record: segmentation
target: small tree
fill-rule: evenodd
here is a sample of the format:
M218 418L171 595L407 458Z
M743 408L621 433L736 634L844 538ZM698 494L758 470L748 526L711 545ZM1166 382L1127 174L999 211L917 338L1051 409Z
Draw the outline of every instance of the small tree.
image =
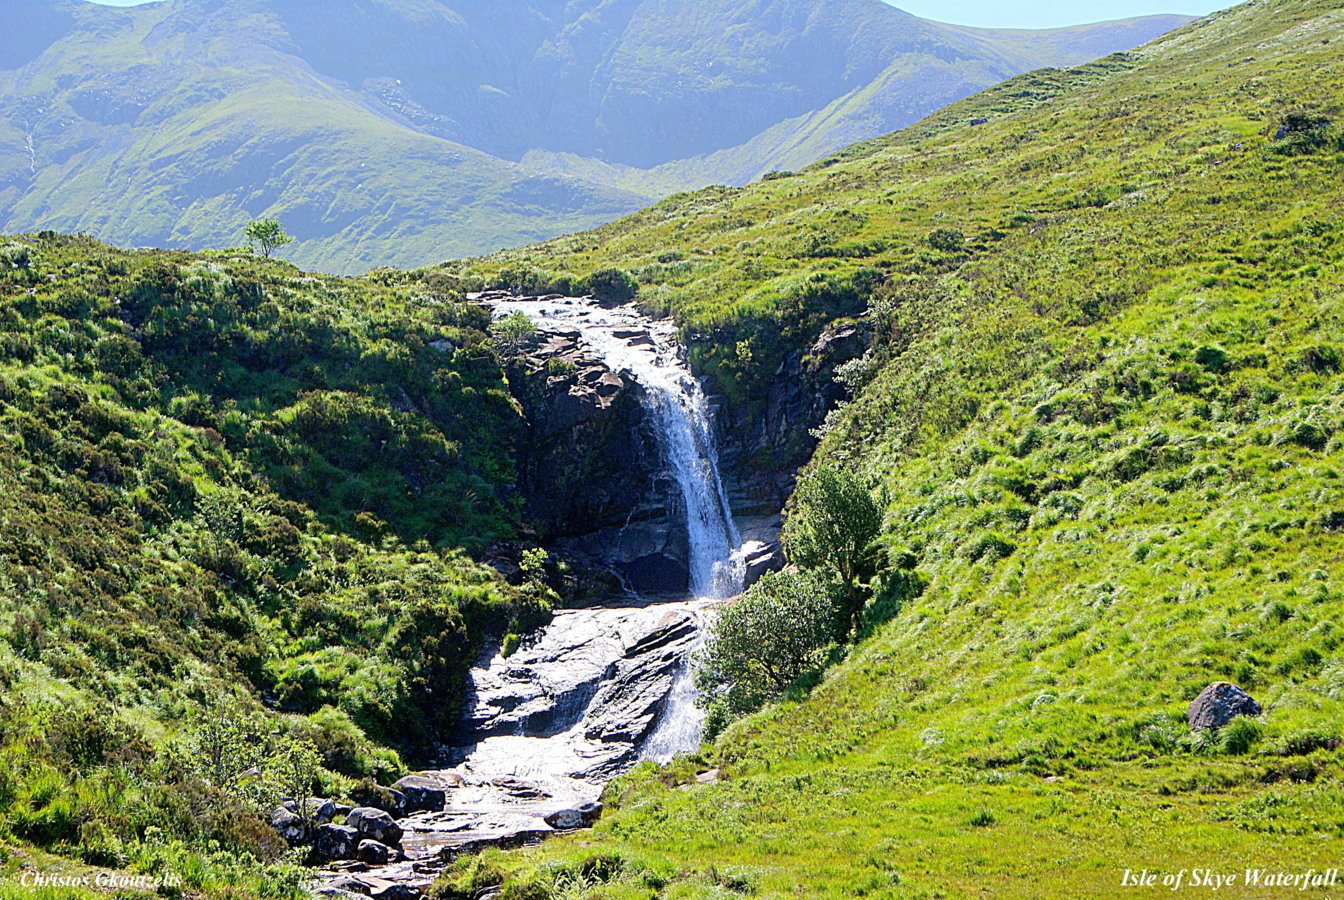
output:
M827 648L838 639L837 614L841 591L821 572L786 571L765 576L743 595L739 601L722 609L708 631L695 680L703 695L702 704L710 708L718 723L751 712L789 688L800 676L822 664Z
M822 466L803 479L795 494L795 507L787 521L783 537L785 550L791 562L806 568L828 567L838 575L845 588L845 611L851 632L858 633L865 597L861 579L872 578L876 554L875 542L881 531L882 513L880 506L866 486L852 472L831 466Z
M535 324L524 312L513 312L493 323L491 330L494 343L501 356L507 358L518 356L528 345L537 333L538 329Z
M245 234L250 248L255 252L258 247L266 258L270 258L278 248L293 242L293 238L285 232L277 220L273 219L261 219L248 224L245 229Z

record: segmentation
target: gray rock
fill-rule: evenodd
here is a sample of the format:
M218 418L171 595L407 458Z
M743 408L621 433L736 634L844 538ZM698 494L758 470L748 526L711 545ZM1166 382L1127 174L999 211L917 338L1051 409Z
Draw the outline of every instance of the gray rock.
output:
M697 635L695 618L682 610L653 618L637 609L594 609L563 611L546 630L508 659L496 659L486 668L471 671L470 713L463 732L473 743L491 736L522 734L552 736L567 731L587 718L584 727L586 733L617 735L631 744L643 738L660 712L666 692Z
M367 839L360 841L357 847L355 857L361 861L370 865L378 866L385 865L391 861L395 855L393 850L386 845L378 841Z
M395 817L402 815L405 810L406 798L400 791L370 783L365 783L357 787L353 795L354 801L361 807L370 807L382 810L391 814Z
M353 808L352 806L338 803L334 805L333 819L340 818L342 819L350 814Z
M388 812L370 807L361 807L353 810L346 818L346 824L361 836L386 844L395 845L399 844L403 831Z
M301 816L283 806L279 806L271 813L270 824L290 846L297 846L307 842L309 835L308 824Z
M348 859L353 856L357 848L359 834L353 827L330 824L326 824L315 829L313 837L313 854L321 860L330 861Z
M786 565L784 554L778 544L769 544L759 541L749 541L743 544L742 551L745 569L743 587L749 588L767 574L779 571Z
M369 896L375 900L419 900L422 896L421 890L408 884L389 882L371 885Z
M410 812L422 811L429 812L438 812L444 809L447 796L445 786L441 783L423 775L412 774L404 777L396 782L393 787L405 796L405 811Z
M336 815L337 806L332 800L320 798L308 798L302 805L307 819L315 825L323 825L332 822Z
M600 802L592 801L575 807L558 810L545 816L546 823L557 830L573 830L589 826L600 817L603 807Z
M1259 716L1262 711L1261 706L1242 689L1228 682L1216 682L1211 684L1192 701L1188 708L1187 721L1192 729L1216 728L1224 726L1239 716Z
M557 830L572 830L582 828L585 822L580 812L575 809L562 809L551 813L545 817L546 823Z
M319 897L330 898L330 900L349 900L361 898L368 896L365 886L354 879L346 877L338 879L315 889L314 894Z

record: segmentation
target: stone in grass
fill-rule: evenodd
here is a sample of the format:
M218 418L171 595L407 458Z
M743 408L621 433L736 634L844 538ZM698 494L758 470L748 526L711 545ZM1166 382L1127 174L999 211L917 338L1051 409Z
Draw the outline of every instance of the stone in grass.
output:
M567 808L555 811L545 816L544 821L553 828L560 830L573 830L589 826L600 817L603 807L600 802L589 801L572 808Z
M346 816L346 824L357 831L361 837L368 838L389 845L398 845L403 833L401 828L386 811L369 807L361 807L353 810Z
M1239 687L1228 682L1216 682L1211 684L1192 701L1187 711L1187 722L1192 729L1221 728L1239 716L1259 716L1262 711L1261 706L1252 697Z
M294 846L306 843L308 836L308 825L299 815L283 806L279 806L271 813L270 824L290 846Z

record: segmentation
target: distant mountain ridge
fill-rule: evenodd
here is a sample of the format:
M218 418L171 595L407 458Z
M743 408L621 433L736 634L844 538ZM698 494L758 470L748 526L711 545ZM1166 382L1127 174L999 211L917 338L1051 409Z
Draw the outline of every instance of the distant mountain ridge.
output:
M800 168L851 142L889 132L990 84L1034 68L1074 64L1144 43L1188 20L1172 15L1050 31L987 31L930 23L875 0L503 0L174 0L121 10L69 0L0 0L0 15L11 27L0 52L0 230L74 229L123 243L197 247L235 244L242 224L259 215L278 215L299 239L290 257L309 267L349 273L380 264L415 265L537 240L606 222L669 193L716 183L745 183L775 168Z

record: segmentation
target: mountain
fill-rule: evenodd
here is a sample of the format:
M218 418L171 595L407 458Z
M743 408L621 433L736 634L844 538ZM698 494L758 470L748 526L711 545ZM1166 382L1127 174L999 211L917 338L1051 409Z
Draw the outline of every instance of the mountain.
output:
M232 246L246 221L276 215L298 239L288 256L309 268L352 273L380 265L418 265L535 241L610 221L671 193L715 183L743 184L773 169L804 166L847 144L892 130L1011 75L1046 65L1071 65L1139 44L1187 20L1169 16L1050 31L981 31L920 20L877 0L379 0L336 4L311 0L174 0L121 10L69 0L0 0L0 17L12 27L0 53L0 229L79 231L120 243L174 247Z
M441 268L440 277L540 290L599 269L624 268L647 308L674 315L730 422L775 423L786 396L845 341L856 345L838 372L852 399L824 419L812 465L856 473L882 502L881 553L860 639L685 761L638 771L607 790L607 813L596 829L533 851L462 863L439 887L439 897L466 897L502 884L505 896L559 897L574 883L590 896L941 897L1113 897L1127 893L1126 874L1216 873L1235 896L1278 896L1245 862L1263 859L1297 877L1332 866L1344 846L1339 814L1344 747L1339 621L1344 612L1344 287L1341 167L1344 163L1344 3L1255 0L1093 65L1019 76L896 133L849 148L804 171L740 189L715 188L676 197L594 232ZM1191 729L1187 707L1210 684L1228 680L1252 693L1264 710L1217 729Z

